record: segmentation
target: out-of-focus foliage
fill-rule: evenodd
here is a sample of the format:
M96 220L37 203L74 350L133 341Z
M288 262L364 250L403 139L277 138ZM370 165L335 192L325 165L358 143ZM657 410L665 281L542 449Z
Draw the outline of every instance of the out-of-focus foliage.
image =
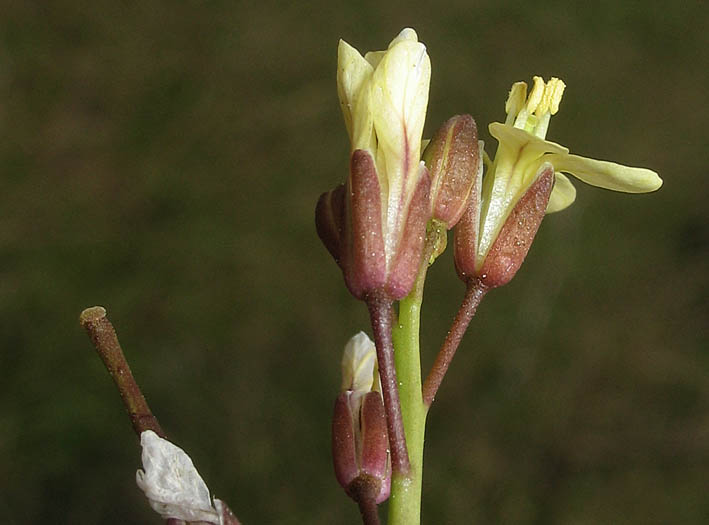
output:
M244 523L359 523L358 513L334 480L329 453L329 428L343 344L368 323L364 307L347 294L340 273L314 234L313 211L318 194L344 179L349 146L335 91L336 45L341 36L358 48L374 48L410 24L428 46L433 68L427 135L453 113L472 112L490 148L486 123L503 118L508 86L535 74L562 77L568 86L561 113L547 134L580 154L655 169L666 183L657 195L626 196L582 186L571 209L546 218L526 262L512 283L485 298L429 416L423 514L424 523L706 523L709 518L709 400L707 151L708 9L699 2L456 2L435 6L430 2L66 2L15 2L5 6L0 23L0 317L0 513L3 523L159 523L133 481L141 453L112 385L76 320L82 308L100 303L108 309L136 375L171 439L189 452L213 493L228 502ZM448 252L431 268L423 314L423 360L428 366L463 293Z

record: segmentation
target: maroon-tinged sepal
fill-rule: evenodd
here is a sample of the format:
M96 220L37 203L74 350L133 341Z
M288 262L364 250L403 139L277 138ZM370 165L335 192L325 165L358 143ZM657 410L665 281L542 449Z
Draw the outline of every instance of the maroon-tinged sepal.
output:
M348 495L357 501L362 493L363 485L374 495L377 504L388 498L390 492L391 474L385 413L381 394L375 390L361 396L352 391L345 391L336 399L333 421L333 433L332 440L335 474L339 484L343 487Z
M384 407L381 394L377 391L371 391L363 397L360 418L360 424L362 437L361 464L362 472L386 482L387 486L380 494L377 503L383 501L388 495L388 480L391 474L391 466L389 460L388 437Z
M332 444L333 460L336 479L341 486L346 489L359 473L359 468L355 443L355 437L354 418L349 401L352 391L345 391L338 396L335 403L332 427Z
M461 280L465 282L476 275L476 263L480 224L480 184L476 184L473 188L465 211L461 218L454 229L454 260L456 271Z
M352 153L350 165L350 175L346 189L348 193L346 197L349 208L347 212L349 221L346 225L345 252L343 262L343 269L347 286L351 293L358 299L364 299L370 292L383 288L387 276L385 249L382 226L381 189L374 161L369 152L362 150L356 150Z
M416 187L410 203L406 220L388 276L386 290L390 298L394 300L402 299L411 291L419 269L426 235L426 225L430 217L430 180L426 172L426 168L422 165L418 183Z
M514 276L522 264L531 246L545 213L554 182L554 168L548 163L542 170L537 179L522 196L506 220L500 232L491 247L478 273L478 277L483 284L490 288L498 287L508 283Z

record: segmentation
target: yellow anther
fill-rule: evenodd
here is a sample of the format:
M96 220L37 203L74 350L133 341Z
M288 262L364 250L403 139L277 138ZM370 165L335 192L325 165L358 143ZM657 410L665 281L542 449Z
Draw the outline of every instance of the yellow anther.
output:
M543 98L544 93L545 89L545 85L544 81L542 77L535 76L533 78L534 84L528 98L526 106L527 111L529 114L533 114L539 105Z
M566 86L564 82L556 77L552 77L548 84L548 88L550 92L549 110L552 115L557 113L559 106L561 100Z
M551 114L555 114L558 110L559 103L562 97L565 85L559 78L552 77L548 83L546 83L541 100L536 109L535 114L539 117L541 117L548 113Z
M515 82L513 85L509 93L505 108L506 114L515 117L523 107L527 96L527 84L524 82Z

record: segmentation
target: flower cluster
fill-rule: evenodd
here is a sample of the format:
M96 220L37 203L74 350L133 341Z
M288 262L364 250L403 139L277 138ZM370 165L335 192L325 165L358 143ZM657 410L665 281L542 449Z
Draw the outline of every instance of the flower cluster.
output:
M361 54L343 40L339 42L337 80L339 100L351 145L348 175L344 183L321 195L316 208L316 227L320 238L341 269L349 291L368 305L375 343L361 332L348 343L343 361L343 387L335 405L333 424L333 455L338 482L359 504L366 523L376 523L370 508L393 494L389 506L392 523L418 524L417 497L420 501L425 417L470 320L487 291L510 282L521 266L545 215L568 207L577 193L566 174L596 187L637 194L657 190L663 182L654 171L571 155L567 148L545 139L552 115L557 113L566 86L560 79L535 77L530 91L524 82L514 83L505 104L506 120L489 124L489 133L499 143L493 159L486 156L473 117L462 114L448 119L428 141L421 141L428 102L431 66L427 51L412 29L404 29L385 50ZM453 229L456 272L466 285L465 298L425 381L421 381L418 334L423 285L428 267L446 247L448 231ZM399 300L398 313L392 305Z

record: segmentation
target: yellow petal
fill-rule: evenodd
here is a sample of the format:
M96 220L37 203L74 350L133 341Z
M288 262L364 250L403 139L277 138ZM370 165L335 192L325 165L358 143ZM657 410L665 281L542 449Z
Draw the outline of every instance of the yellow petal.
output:
M547 206L546 213L548 214L563 210L569 206L574 202L576 195L576 189L567 177L559 172L555 172L555 183Z
M396 45L401 42L407 41L412 42L418 42L418 37L416 31L412 28L405 28L389 43L388 49L392 48Z
M365 60L374 68L376 68L383 58L386 55L387 51L369 51L364 56Z
M374 374L376 370L376 352L375 345L364 332L359 332L348 341L345 347L342 359L342 391L351 390L358 392L368 392L372 390L374 378Z
M338 48L338 60L337 81L338 95L347 130L354 149L369 147L371 140L366 136L373 134L367 129L372 127L368 96L368 82L372 75L373 67L362 57L358 51L341 39ZM357 146L353 145L357 142L361 142ZM358 125L354 126L356 120Z
M385 162L385 170L389 179L390 200L399 198L401 189L408 192L417 182L415 175L420 158L420 146L427 105L431 68L424 44L406 38L398 41L390 47L374 71L371 82L371 107L378 144L377 164L379 169L380 159ZM402 188L405 179L410 188ZM403 173L407 165L410 173Z
M653 170L625 166L611 162L595 160L568 154L551 154L544 158L552 163L557 171L568 173L588 184L599 187L616 191L632 193L643 193L655 191L662 186L662 179Z
M570 150L556 143L539 138L523 130L507 125L500 123L494 122L489 125L489 133L501 143L505 143L510 149L520 148L525 148L525 155L529 155L540 156L546 153L566 154Z

